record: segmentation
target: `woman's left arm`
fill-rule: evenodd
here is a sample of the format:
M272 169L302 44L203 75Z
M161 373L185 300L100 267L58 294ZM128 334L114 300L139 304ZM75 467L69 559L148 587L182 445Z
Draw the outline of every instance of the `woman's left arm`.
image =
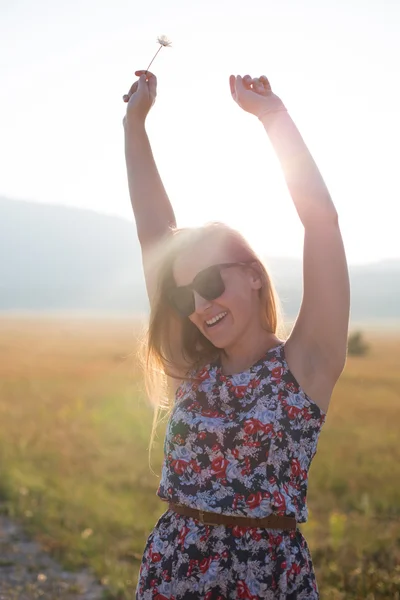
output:
M293 121L282 102L272 91L267 78L252 79L249 75L244 78L231 76L230 83L233 98L243 109L257 116L264 125L281 165L289 191L304 228L303 297L300 311L291 335L305 351L311 363L321 369L335 380L340 376L346 363L350 302L350 285L346 257L338 220L338 215L327 188L317 166Z

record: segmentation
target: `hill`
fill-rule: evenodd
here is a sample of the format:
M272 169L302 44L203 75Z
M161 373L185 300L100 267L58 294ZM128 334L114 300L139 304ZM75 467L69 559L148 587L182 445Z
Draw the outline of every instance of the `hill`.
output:
M0 198L0 220L2 227L0 242L0 311L25 312L66 312L102 314L131 314L147 312L148 308L139 246L134 222L120 217L100 214L93 211L54 205ZM352 321L400 321L400 260L386 260L377 263L349 267L352 297L351 314ZM267 262L288 319L294 318L299 310L302 294L302 265L300 260L267 256Z

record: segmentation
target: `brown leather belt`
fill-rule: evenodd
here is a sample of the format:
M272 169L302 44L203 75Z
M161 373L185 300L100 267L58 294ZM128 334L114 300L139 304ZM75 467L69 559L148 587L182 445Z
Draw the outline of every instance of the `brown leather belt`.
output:
M178 513L185 516L193 517L202 523L208 525L228 525L257 528L258 527L269 529L296 529L297 525L295 518L284 516L273 515L263 518L256 518L237 516L224 515L219 513L205 511L174 503L169 502L169 508Z

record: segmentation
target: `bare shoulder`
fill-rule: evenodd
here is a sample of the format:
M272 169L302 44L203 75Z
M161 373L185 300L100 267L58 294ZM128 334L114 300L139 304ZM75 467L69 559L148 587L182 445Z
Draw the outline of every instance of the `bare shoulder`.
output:
M322 361L317 351L305 347L304 343L292 334L285 342L285 356L288 367L302 389L325 413L327 412L333 391L338 379L337 374L335 375L330 371L328 366Z

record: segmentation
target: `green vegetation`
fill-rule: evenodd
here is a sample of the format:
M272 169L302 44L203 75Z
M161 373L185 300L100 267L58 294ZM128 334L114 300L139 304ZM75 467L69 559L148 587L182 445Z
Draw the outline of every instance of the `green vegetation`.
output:
M133 597L142 553L148 535L166 506L156 496L162 459L164 424L160 427L158 441L152 453L152 474L148 464L148 446L152 414L145 397L135 355L135 324L119 321L16 321L0 320L0 508L22 523L27 530L68 569L90 566L104 586L105 598L123 600ZM310 474L309 495L310 520L302 528L312 552L322 600L355 600L400 599L400 450L398 431L400 398L400 339L392 336L387 338L372 337L368 356L350 357L335 391Z
M353 356L363 356L367 354L369 350L368 344L364 340L362 331L355 331L349 335L348 340L348 355Z

